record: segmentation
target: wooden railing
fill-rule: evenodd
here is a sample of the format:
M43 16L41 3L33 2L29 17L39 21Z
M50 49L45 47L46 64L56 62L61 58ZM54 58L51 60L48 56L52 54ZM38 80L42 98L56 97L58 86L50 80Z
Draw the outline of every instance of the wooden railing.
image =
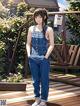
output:
M55 45L54 49L51 55L51 60L50 64L51 62L51 67L56 68L70 69L80 69L80 47L77 45L67 45L67 49L66 47L67 51L66 49L67 58L65 58L65 52L63 50L63 45L61 44L62 45L58 44L60 45L56 44Z

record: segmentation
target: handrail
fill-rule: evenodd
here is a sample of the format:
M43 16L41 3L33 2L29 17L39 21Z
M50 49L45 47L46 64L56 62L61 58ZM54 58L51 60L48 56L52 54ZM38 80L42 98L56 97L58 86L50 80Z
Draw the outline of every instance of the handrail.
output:
M49 15L62 14L62 15L65 14L71 14L80 13L80 11L65 11L61 12L48 12L48 16ZM34 14L32 13L30 13L30 12L25 15L30 16Z

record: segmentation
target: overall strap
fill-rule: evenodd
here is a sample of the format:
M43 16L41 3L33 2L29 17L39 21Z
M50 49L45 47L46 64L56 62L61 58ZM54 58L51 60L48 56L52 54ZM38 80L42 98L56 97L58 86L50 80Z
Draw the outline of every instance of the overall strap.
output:
M44 27L44 28L45 33L48 27L46 24Z
M46 24L44 27L44 31L46 33L48 26ZM46 38L44 33L42 34L44 34L44 38Z

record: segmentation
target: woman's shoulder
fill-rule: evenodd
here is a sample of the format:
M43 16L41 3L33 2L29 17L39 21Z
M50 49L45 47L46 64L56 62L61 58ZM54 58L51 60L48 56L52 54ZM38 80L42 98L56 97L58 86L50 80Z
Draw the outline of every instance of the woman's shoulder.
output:
M53 28L49 26L47 26L47 30L48 32L53 31Z
M29 27L29 31L33 32L34 26L35 25L33 25Z

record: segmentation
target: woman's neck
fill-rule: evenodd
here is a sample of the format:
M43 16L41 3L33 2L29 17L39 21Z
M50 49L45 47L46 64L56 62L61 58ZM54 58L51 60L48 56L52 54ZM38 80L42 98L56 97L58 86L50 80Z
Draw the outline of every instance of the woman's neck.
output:
M42 25L35 25L40 29L42 29Z
M41 31L42 31L42 25L36 25L37 28Z

